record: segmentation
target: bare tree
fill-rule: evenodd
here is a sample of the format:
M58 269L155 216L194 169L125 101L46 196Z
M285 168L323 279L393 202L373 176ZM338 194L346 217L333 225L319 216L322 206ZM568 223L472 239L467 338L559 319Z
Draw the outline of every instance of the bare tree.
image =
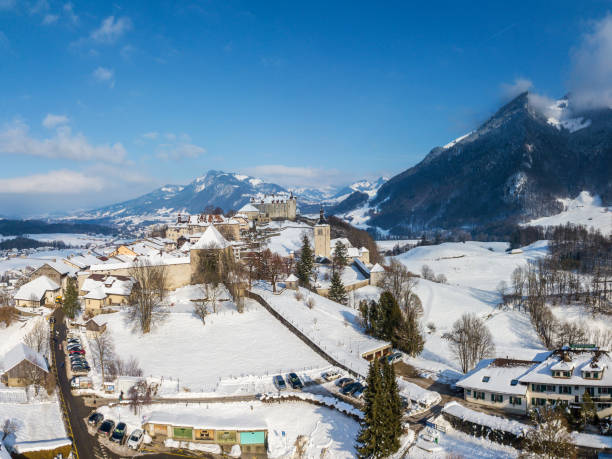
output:
M130 376L139 377L143 376L143 371L136 357L132 356L127 360L125 361L118 357L115 357L115 359L109 362L108 369L110 376Z
M418 278L411 273L402 263L394 259L393 258L385 271L385 275L381 281L383 290L390 291L397 300L400 301L409 297L418 282Z
M41 318L35 318L35 323L31 330L23 338L24 343L33 350L42 355L47 355L49 348L49 329L45 320Z
M421 271L421 276L425 279L431 281L435 281L435 274L431 268L427 265L426 264L422 266Z
M465 313L454 323L451 331L442 336L448 341L452 352L461 365L462 372L465 373L474 368L477 363L481 360L492 355L495 348L492 336L490 332L482 320L475 315Z
M91 342L91 348L94 360L100 367L103 382L106 381L105 376L111 365L114 365L114 344L110 334L106 329L104 331L95 335Z
M130 406L135 414L139 413L142 407L143 406L151 404L153 395L153 391L151 386L143 379L141 379L133 386L129 389L127 394Z
M526 457L532 457L552 459L557 458L575 458L577 453L570 434L567 428L567 423L562 413L550 406L546 406L532 411L531 414L535 426L526 437L526 448L529 453Z
M167 284L167 271L165 265L157 265L151 264L138 260L130 270L130 275L134 278L135 282L130 297L130 302L132 306L129 310L129 317L135 327L143 333L149 333L153 325L162 319L165 315L165 309L161 304Z
M513 290L513 294L516 304L520 307L521 303L522 304L525 280L522 268L517 266L513 272L511 278Z

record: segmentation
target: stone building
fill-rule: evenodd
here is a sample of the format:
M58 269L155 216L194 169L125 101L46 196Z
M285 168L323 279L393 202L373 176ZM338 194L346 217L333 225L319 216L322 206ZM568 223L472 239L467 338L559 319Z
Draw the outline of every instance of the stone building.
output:
M187 240L191 235L203 234L209 226L213 226L229 241L236 241L240 240L241 221L233 218L227 218L222 215L202 214L197 215L179 214L176 223L168 226L166 235L169 240L177 241L182 238Z
M330 239L331 231L330 225L325 218L323 209L321 207L320 213L320 217L314 228L314 253L315 257L318 257L330 259L331 255Z
M271 220L295 220L297 211L297 198L291 194L288 198L275 195L265 195L262 199L251 198L250 204L259 210L261 217Z

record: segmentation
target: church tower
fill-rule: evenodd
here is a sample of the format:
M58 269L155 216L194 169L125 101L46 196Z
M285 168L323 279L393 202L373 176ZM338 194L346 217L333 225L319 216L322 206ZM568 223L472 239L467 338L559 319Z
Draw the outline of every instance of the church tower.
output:
M314 227L314 253L315 257L324 257L329 259L331 258L330 239L330 226L325 219L324 214L323 208L321 206L320 213L320 217L318 221Z

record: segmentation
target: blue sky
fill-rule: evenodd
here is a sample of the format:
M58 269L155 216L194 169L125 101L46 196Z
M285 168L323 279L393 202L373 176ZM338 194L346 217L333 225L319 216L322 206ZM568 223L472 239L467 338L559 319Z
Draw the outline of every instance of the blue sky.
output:
M171 1L87 2L0 0L0 215L31 214L92 207L134 197L164 183L186 183L211 168L247 173L285 185L320 186L398 173L418 162L433 146L442 145L475 127L520 89L528 88L553 98L565 95L575 77L576 56L609 18L610 2L358 2L177 2Z

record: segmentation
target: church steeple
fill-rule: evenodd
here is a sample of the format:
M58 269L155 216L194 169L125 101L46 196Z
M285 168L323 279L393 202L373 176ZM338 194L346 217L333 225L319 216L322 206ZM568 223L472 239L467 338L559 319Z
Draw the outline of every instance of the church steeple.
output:
M317 225L322 225L327 224L327 222L324 215L324 210L322 205L321 204L320 211L320 217L317 223Z

